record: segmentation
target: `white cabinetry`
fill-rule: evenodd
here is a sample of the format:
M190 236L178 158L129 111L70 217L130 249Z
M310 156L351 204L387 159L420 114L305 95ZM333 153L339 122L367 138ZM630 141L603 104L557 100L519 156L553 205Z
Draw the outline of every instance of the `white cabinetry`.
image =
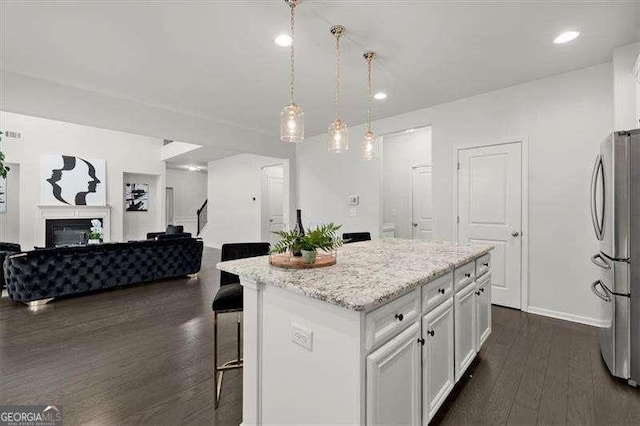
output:
M423 381L422 385L423 399L423 422L425 426L433 417L452 389L455 383L454 370L454 326L453 299L449 297L446 301L422 318L422 333L424 341L422 352L422 369Z
M367 375L366 395L367 417L367 425L393 424L420 425L421 416L421 361L420 352L422 346L419 342L420 336L420 323L415 323L368 356L366 361Z
M491 273L486 273L477 280L476 294L477 303L476 307L477 329L476 335L477 339L476 348L479 351L491 332Z
M455 329L455 378L457 382L473 360L476 354L476 333L477 329L475 285L470 284L457 292L454 297Z

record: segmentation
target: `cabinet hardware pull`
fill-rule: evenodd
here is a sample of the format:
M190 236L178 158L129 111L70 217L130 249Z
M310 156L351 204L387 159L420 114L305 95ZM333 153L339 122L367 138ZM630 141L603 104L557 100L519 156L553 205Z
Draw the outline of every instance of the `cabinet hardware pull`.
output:
M425 339L423 338L418 338L417 342L418 340L418 344L419 343L422 345L426 344L425 343Z
M471 273L465 273L464 276L468 278L471 277Z
M480 292L484 292L485 291L484 287L479 289Z
M428 334L433 337L435 334L434 330L428 330L427 333Z
M476 291L475 294L479 296L481 294L480 291Z
M438 292L442 294L445 294L445 289L438 289Z
M489 263L487 262L486 262L482 264L486 267L489 267Z
M404 317L403 314L395 314L395 318L399 320L400 321L402 321Z

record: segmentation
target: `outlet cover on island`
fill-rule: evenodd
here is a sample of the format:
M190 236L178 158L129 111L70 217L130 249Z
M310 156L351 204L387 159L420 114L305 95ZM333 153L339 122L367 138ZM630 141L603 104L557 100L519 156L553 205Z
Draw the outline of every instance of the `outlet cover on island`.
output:
M298 325L294 323L291 323L291 341L297 344L310 351L312 351L313 332Z
M349 216L353 217L357 216L357 208L353 207L349 209Z

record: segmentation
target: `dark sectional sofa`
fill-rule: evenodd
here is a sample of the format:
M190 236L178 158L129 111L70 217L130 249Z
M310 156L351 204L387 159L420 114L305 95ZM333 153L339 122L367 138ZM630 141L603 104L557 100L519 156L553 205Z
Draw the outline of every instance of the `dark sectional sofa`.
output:
M108 288L118 287L193 274L200 271L203 249L203 240L190 238L144 241L34 250L11 255L6 258L3 265L9 299L25 303L95 291Z

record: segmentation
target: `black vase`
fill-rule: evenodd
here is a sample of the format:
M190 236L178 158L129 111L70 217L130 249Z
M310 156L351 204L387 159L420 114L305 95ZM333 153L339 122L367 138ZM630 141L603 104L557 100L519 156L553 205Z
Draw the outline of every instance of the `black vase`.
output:
M297 217L295 226L294 230L295 229L300 237L305 235L304 226L303 228L301 217L301 209L297 209L296 214L297 212ZM296 250L293 254L295 256L300 256L302 255L300 250Z

